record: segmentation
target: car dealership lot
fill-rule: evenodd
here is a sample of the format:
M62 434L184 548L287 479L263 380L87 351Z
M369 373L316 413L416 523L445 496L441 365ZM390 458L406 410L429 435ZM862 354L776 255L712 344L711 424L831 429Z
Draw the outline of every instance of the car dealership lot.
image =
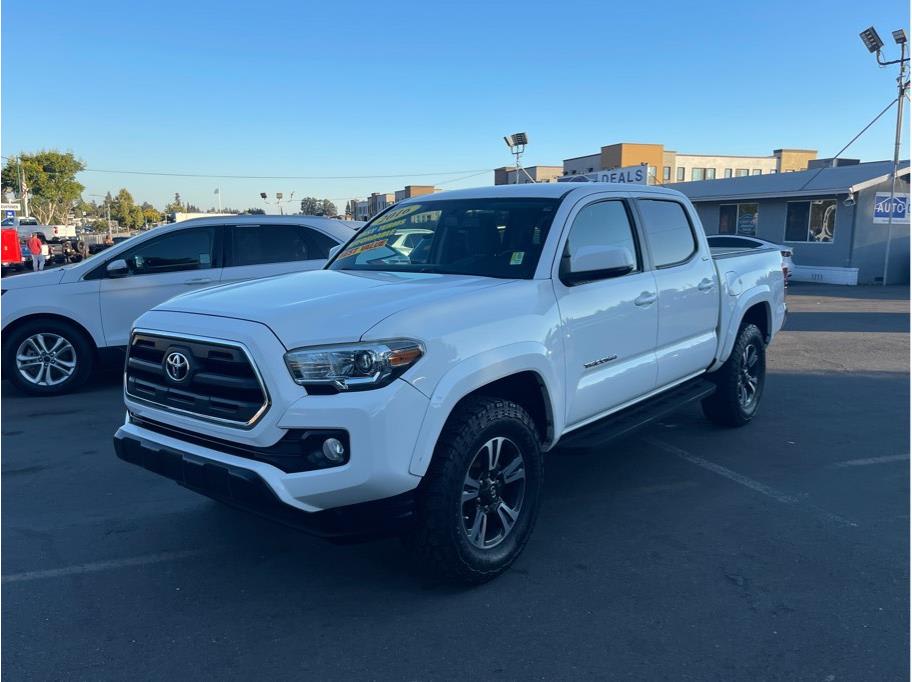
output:
M438 585L414 574L395 540L337 547L218 505L113 457L110 438L123 416L117 372L76 394L48 399L22 398L3 385L2 531L3 674L10 679L112 679L193 675L200 678L303 677L329 679L571 678L585 676L693 679L891 679L905 677L908 663L909 321L908 290L794 285L789 296L790 318L769 352L769 382L759 418L744 430L728 431L711 427L694 408L601 451L557 451L548 458L543 510L529 547L510 571L490 584L467 590Z

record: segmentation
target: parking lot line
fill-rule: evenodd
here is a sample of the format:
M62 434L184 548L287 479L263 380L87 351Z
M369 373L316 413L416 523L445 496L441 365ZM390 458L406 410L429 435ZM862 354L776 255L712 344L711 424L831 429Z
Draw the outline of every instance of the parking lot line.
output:
M840 468L871 465L895 462L900 461L907 461L910 457L908 453L901 455L896 455L877 457L857 459L840 462L830 465L836 468Z
M113 560L87 563L52 569L30 571L2 576L2 584L20 582L98 572L129 567L139 566L180 560L213 552L213 548L165 552L142 556Z
M852 527L858 527L855 522L806 502L802 497L787 494L720 465L688 452L678 447L653 438L646 438L646 442L666 452L707 470L717 474L781 503L799 506L806 508L823 520L840 525Z

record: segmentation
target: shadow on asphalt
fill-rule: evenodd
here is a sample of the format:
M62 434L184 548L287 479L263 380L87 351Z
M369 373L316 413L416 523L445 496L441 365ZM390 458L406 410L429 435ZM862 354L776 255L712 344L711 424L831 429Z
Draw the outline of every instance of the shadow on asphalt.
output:
M791 332L887 332L908 333L910 329L910 313L886 312L828 312L790 312L787 318L783 330Z

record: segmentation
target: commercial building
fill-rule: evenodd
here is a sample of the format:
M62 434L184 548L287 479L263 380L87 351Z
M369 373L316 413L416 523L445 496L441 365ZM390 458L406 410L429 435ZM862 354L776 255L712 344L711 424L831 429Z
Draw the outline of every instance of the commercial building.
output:
M396 191L394 197L397 203L403 200L414 197L421 196L433 193L438 190L432 185L407 185L401 190Z
M817 164L809 170L672 184L668 186L684 193L695 205L707 234L726 234L750 236L791 247L796 268L792 277L799 281L815 281L845 284L882 284L889 243L888 284L908 283L910 251L909 230L909 161L903 162L897 175L892 226L889 226L892 161L865 163L843 161L834 165Z
M350 199L346 204L346 208L345 215L347 219L365 221L367 220L369 216L367 199L356 199Z
M663 184L800 171L808 168L808 162L816 158L817 150L795 149L776 149L771 156L737 156L713 154L689 154L668 150L661 144L618 143L602 147L599 153L565 159L563 165L563 175L577 175L646 164L648 168L648 184Z
M374 192L367 198L368 206L368 218L372 217L389 206L395 203L395 193L378 193Z
M348 202L349 211L353 211L353 219L360 220L368 220L390 206L406 199L425 195L440 191L434 185L407 185L403 189L390 193L373 193L365 200L353 199Z
M537 165L526 167L518 172L519 177L517 182L517 170L515 166L506 166L498 168L494 170L494 185L516 184L556 182L558 178L564 174L563 166L545 166Z

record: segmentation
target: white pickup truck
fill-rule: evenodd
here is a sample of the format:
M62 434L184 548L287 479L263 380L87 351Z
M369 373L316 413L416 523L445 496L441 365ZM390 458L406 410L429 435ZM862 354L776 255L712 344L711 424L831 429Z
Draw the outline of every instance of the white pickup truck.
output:
M323 270L214 288L177 297L141 316L132 331L125 373L126 421L113 438L118 456L211 497L321 535L336 538L398 532L423 563L447 577L473 584L499 575L519 555L530 536L541 501L544 453L559 445L592 447L694 400L711 420L734 427L748 423L756 414L764 386L766 348L783 323L785 308L781 253L772 248L711 255L697 213L682 194L661 188L589 183L500 186L440 193L402 202L376 217L338 252ZM403 234L421 234L405 248L397 248Z

